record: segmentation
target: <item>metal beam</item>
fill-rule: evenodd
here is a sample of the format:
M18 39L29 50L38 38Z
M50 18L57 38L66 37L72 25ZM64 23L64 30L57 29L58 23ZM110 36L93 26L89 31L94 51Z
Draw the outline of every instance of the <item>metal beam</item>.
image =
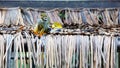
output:
M119 8L120 6L120 2L118 1L0 1L0 7L20 7L18 6L26 8L30 7L35 8L47 8L51 9L52 8L68 8L66 7L75 8L82 8L80 7L85 8Z

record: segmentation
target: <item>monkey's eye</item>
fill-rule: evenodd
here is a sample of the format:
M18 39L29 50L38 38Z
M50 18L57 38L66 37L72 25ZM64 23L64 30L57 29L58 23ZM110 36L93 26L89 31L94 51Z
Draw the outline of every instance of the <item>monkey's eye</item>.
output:
M44 17L43 20L47 21L47 17Z

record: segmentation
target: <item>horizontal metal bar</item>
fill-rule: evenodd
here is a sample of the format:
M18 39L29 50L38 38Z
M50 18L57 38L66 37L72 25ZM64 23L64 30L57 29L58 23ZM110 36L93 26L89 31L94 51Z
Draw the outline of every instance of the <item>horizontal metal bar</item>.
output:
M30 7L35 8L50 8L48 9L55 8L64 8L68 7L73 8L82 8L80 7L85 8L113 8L118 7L119 9L120 5L120 2L118 1L113 1L115 2L111 1L0 1L0 7L18 7L18 6L26 8Z
M120 1L118 0L0 0L3 1L99 1L97 2L102 1L114 1L112 2L116 1Z

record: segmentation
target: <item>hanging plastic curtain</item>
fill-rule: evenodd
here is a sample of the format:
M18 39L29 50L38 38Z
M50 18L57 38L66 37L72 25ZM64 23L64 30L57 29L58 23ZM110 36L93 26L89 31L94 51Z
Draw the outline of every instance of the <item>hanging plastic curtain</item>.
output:
M59 12L56 10L52 10L50 11L46 11L47 16L50 18L50 23L58 22L62 24L63 24L63 23L59 16L58 17Z
M38 46L44 47L44 54L40 51L39 50L39 54L44 55L44 63L42 65L47 68L51 67L55 67L60 68L58 67L67 68L79 68L77 67L82 68L90 68L88 67L95 68L109 68L110 64L111 66L111 68L114 68L115 66L115 59L116 47L114 41L115 41L115 37L109 36L108 37L104 36L84 36L80 35L74 36L71 35L67 36L69 35L62 36L58 35L52 36L54 35L49 35L45 37L44 38L44 42L47 42L43 44L42 40L41 42L39 42L42 44ZM42 60L41 62L43 62ZM113 51L110 51L111 50ZM43 60L43 57L42 58ZM39 61L40 63L40 60Z
M39 39L38 37L34 37L33 35L26 32L24 32L25 36L24 36L20 33L18 33L14 35L5 34L0 36L0 40L2 41L0 44L0 57L1 61L0 62L3 64L0 64L1 68L7 67L10 68L20 68L18 67L27 68L31 68L38 67L47 68L51 67L60 68L60 67L65 68L90 68L88 67L95 68L110 68L108 67L115 68L116 66L116 47L116 43L115 45L116 38L112 36L99 36L101 35L96 36L90 35L92 36L76 35L50 35L44 36ZM27 51L25 51L25 46L27 47ZM12 67L9 67L10 66Z
M6 8L0 10L0 39L0 68L116 68L116 54L117 39L118 38L113 35L119 35L119 29L116 28L116 26L119 26L119 14L120 14L118 9L88 9L90 8L76 10L75 12L75 9L64 9L59 11L59 9L57 10L48 10L42 11L34 9L30 9L12 8L6 9ZM34 26L37 22L37 20L43 18L44 16L49 18L50 20L50 27L54 22L58 22L62 24L63 28L61 28L58 32L54 33L47 33L43 35L40 37L31 32L31 28L26 29L28 28L26 27L34 27ZM25 28L23 29L19 28L19 26L24 26ZM110 29L106 29L107 27L111 27ZM48 26L47 24L44 26Z
M22 21L21 10L20 8L2 8L0 11L0 18L1 22L0 20L0 25L6 26L15 25L24 25L24 23L23 22L19 22L21 19Z

